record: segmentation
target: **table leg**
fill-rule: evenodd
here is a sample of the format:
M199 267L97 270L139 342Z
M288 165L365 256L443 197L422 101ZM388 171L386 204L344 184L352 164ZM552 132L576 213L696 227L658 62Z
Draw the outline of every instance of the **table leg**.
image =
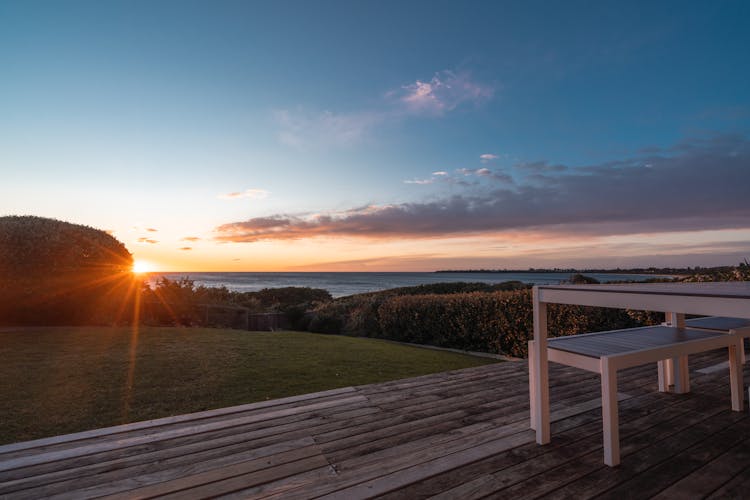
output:
M730 380L732 411L743 411L744 406L743 366L741 361L740 350L742 347L742 340L740 337L739 340L729 347L729 358Z
M617 389L617 371L610 363L606 357L601 359L601 370L602 410L603 433L604 463L610 467L620 465L619 435L619 423Z
M688 362L688 356L682 356L677 358L674 358L672 363L674 371L674 392L677 394L684 394L690 392L690 386Z
M533 290L533 316L534 332L533 367L534 373L532 377L533 383L531 390L531 405L534 422L531 426L536 432L536 440L538 444L546 444L550 442L549 388L548 379L547 332L547 304L539 301L536 286Z

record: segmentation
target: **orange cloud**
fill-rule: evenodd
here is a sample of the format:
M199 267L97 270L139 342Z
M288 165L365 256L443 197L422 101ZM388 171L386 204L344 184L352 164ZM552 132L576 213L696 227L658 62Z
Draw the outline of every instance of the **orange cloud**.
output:
M267 198L270 193L269 191L262 189L248 189L241 192L233 192L225 194L219 195L219 199L239 199L243 198L256 199L262 199Z

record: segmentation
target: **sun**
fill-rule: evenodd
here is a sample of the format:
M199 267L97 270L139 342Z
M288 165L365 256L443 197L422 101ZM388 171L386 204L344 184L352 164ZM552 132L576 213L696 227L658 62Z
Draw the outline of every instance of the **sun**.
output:
M132 272L135 274L142 274L151 272L155 269L152 264L146 261L142 260L135 260L132 267Z

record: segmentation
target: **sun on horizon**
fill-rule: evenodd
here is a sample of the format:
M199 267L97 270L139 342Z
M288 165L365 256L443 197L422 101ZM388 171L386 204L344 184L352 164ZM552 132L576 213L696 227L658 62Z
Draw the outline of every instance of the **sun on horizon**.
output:
M143 274L155 271L153 264L147 261L141 260L134 260L132 267L132 273L137 274Z

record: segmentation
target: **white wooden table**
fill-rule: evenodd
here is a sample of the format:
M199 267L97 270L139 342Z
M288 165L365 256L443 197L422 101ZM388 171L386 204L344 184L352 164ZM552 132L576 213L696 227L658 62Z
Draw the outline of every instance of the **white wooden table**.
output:
M550 439L548 364L547 337L547 303L605 307L664 312L667 322L676 327L684 327L685 314L750 318L750 282L712 282L708 283L673 283L598 285L546 285L533 287L533 306L534 338L533 349L530 353L531 428L536 430L536 441L540 444L548 444ZM672 381L676 392L686 392L690 389L687 371L687 356L680 358L659 363L659 389L665 392Z

